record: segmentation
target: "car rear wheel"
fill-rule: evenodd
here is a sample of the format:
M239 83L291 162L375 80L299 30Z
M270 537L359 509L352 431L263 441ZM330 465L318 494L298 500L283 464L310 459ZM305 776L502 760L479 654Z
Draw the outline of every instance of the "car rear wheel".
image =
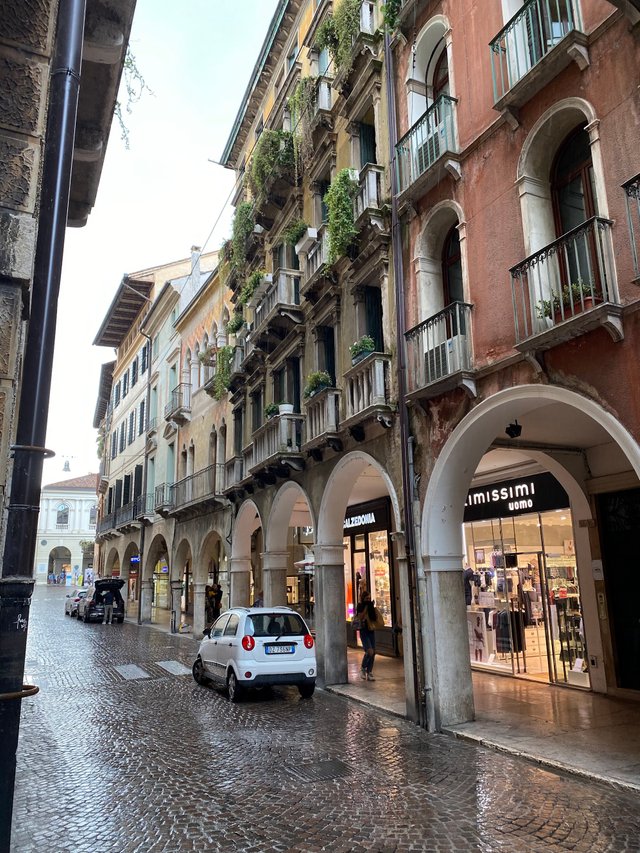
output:
M227 676L227 685L228 695L231 702L236 703L241 700L243 691L238 682L235 674L232 669Z
M301 685L298 685L298 689L302 698L307 699L312 697L315 689L315 684L305 684Z
M205 685L208 680L204 673L204 668L202 662L199 657L194 663L192 667L192 674L195 681L200 685Z
M88 623L89 621L87 612L86 609L83 615L83 621L84 623Z

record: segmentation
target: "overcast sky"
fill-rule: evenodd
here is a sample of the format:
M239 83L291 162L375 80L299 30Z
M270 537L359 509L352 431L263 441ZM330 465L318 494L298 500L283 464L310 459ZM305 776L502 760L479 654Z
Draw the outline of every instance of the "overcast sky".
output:
M232 210L228 207L207 246L205 242L235 180L232 172L207 161L219 160L278 0L138 0L130 42L138 67L153 95L146 93L126 118L130 134L130 150L126 150L114 119L96 204L85 228L67 230L58 318L47 444L58 455L45 463L43 484L98 471L96 432L92 426L101 363L114 359L114 350L91 345L123 275L189 256L192 244L211 250L218 248L230 230ZM63 474L64 458L69 460L71 471Z

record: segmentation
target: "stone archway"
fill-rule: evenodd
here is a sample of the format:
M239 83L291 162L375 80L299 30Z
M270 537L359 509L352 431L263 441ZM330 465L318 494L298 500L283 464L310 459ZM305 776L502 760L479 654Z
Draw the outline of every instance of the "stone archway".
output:
M195 560L194 569L194 593L193 634L196 639L200 637L207 621L205 597L206 586L212 583L220 583L223 593L220 610L225 611L230 600L229 585L229 574L228 561L222 537L218 532L211 530L205 537Z
M120 576L122 571L122 566L119 553L116 547L112 547L109 551L105 560L104 572L104 576L108 578L114 576Z
M319 676L326 683L344 683L348 682L347 663L347 641L345 623L344 549L343 538L345 514L354 485L367 469L373 468L380 477L391 501L391 512L395 531L400 531L402 526L399 502L393 482L381 464L373 457L362 451L352 451L341 458L331 472L323 493L319 512L315 549L315 587L318 662ZM409 624L409 614L405 612L406 596L401 595L402 609L405 624Z
M170 582L171 588L171 609L174 614L176 628L182 621L189 622L193 615L193 570L193 552L188 538L183 538L179 543L175 551L171 566Z
M123 557L121 569L121 575L127 582L126 588L124 588L122 593L125 600L131 603L139 600L140 582L140 575L141 571L139 550L138 545L134 542L130 542L126 548Z
M154 582L154 567L162 560L167 563L167 568L170 569L169 560L169 552L166 541L163 535L157 534L150 543L148 548L145 549L144 560L144 566L142 570L142 574L140 616L141 621L151 621L152 608L152 604L154 600L153 590Z
M427 682L432 685L436 728L473 719L474 709L467 635L462 576L463 560L462 530L465 501L472 478L481 458L497 437L502 436L506 424L516 418L525 424L547 411L550 437L556 447L561 444L559 435L553 431L563 416L571 425L571 444L575 445L578 425L584 430L590 427L609 439L640 477L640 449L634 439L616 418L592 400L575 392L554 386L526 385L497 392L473 409L455 428L438 457L429 481L422 511L421 541L424 572L421 578L421 600L426 604L421 614L428 672ZM569 495L578 533L577 549L588 549L586 530L581 533L580 520L588 524L591 518L589 503L580 487L577 474L552 454L533 450L530 455L544 464L564 486Z
M268 519L265 537L265 548L263 568L263 577L264 599L267 606L287 605L286 593L287 573L291 555L289 549L289 531L291 527L301 527L306 526L315 528L315 522L310 500L300 485L294 481L290 480L280 487L275 496Z
M252 536L262 525L260 513L257 506L253 500L246 500L239 508L234 525L231 554L230 579L230 606L248 606L250 602Z
M52 575L55 579L55 583L62 583L66 582L66 575L71 569L71 551L65 546L57 546L50 551L48 559L48 576ZM66 574L64 580L62 578L62 573Z

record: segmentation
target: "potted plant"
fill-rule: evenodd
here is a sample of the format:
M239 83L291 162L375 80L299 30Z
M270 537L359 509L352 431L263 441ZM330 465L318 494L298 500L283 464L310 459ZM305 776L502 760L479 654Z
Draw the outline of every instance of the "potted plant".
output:
M201 363L206 366L215 366L215 356L218 348L214 345L210 345L198 353L198 358Z
M244 323L244 318L242 312L234 312L232 316L229 320L227 324L227 334L236 334L242 327Z
M540 300L536 304L536 314L539 319L553 318L555 323L561 322L565 319L593 307L598 298L594 293L591 285L580 281L563 285L560 294L554 292L549 299Z
M320 391L326 388L332 387L333 381L329 373L325 371L316 371L309 374L307 377L303 395L307 399L312 397Z
M360 339L354 342L349 348L350 354L351 354L352 364L356 364L370 354L375 351L375 340L369 335L363 335Z
M264 409L264 415L267 420L271 419L279 414L279 406L275 403L271 402L266 405Z
M278 404L279 414L292 414L294 408L293 404L283 401Z

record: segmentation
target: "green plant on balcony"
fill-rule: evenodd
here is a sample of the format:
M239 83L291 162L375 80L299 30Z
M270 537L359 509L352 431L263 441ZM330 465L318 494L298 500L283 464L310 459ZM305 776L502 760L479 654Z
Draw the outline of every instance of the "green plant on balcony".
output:
M291 119L297 173L301 171L300 167L308 164L313 157L315 152L311 130L311 121L315 113L317 93L317 77L306 76L300 79L288 101L288 107Z
M231 266L237 270L242 270L246 262L246 247L247 241L254 229L255 223L254 205L250 202L242 202L236 209L233 220L231 244Z
M353 62L353 45L360 31L360 16L361 0L342 0L341 4L337 7L332 15L327 16L319 27L316 36L315 47L319 50L328 49L337 71L347 74L350 72Z
M260 136L254 151L249 168L249 183L253 196L260 200L266 196L268 187L272 181L293 168L295 164L294 147L292 133L281 130L264 130Z
M291 246L295 246L305 234L308 228L307 223L302 219L297 219L288 226L283 233L284 242Z
M278 404L272 402L266 405L264 409L264 415L267 420L272 418L279 414L279 408Z
M332 387L333 383L331 375L326 371L314 371L307 376L303 394L304 398L307 399L313 396L320 391L326 388Z
M571 314L581 312L584 307L591 307L594 295L591 284L580 281L563 285L560 295L556 293L549 299L544 299L537 302L535 307L536 315L539 319L551 318L558 314L561 314L563 309Z
M397 27L399 14L402 3L401 0L385 0L382 11L383 11L383 15L385 26L388 30L393 30Z
M206 366L215 366L215 362L217 350L217 347L213 344L198 352L198 358L201 363Z
M237 303L237 307L241 307L245 305L250 301L266 274L265 270L256 270L248 277L240 292Z
M220 348L217 355L216 370L213 386L213 395L216 400L222 400L226 395L229 389L231 377L231 367L234 355L235 347L227 345Z
M244 323L244 317L242 311L235 311L232 316L229 320L226 327L227 334L236 334L243 327Z
M328 262L332 263L345 254L358 233L354 223L353 201L358 191L358 184L352 180L350 170L344 168L336 176L324 197L328 212Z
M369 335L364 335L350 346L349 349L352 360L356 360L365 355L375 351L375 340Z
M92 553L94 549L95 545L94 540L82 540L78 543L83 553Z

